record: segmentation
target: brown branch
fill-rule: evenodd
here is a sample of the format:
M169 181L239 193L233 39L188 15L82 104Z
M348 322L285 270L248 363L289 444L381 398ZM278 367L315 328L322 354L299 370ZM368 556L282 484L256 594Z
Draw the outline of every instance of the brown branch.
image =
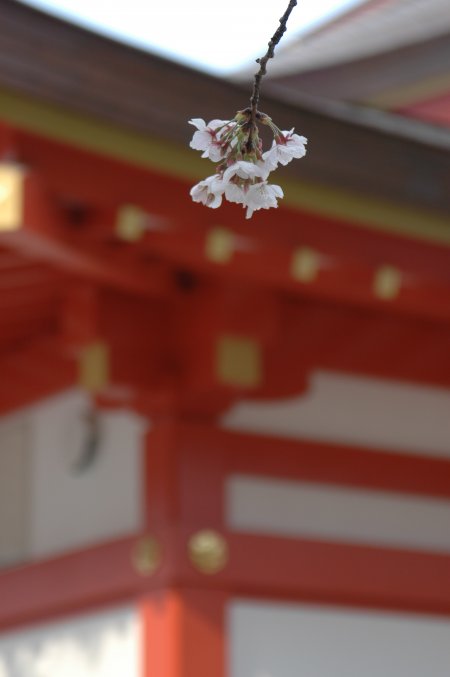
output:
M262 78L266 73L266 66L269 59L274 57L275 47L280 41L287 28L287 21L292 11L297 4L297 0L290 0L289 4L285 12L279 21L280 24L276 31L268 43L268 49L266 53L263 57L256 59L256 62L260 64L259 71L255 74L252 94L250 99L251 107L251 123L255 123L260 92L260 87Z

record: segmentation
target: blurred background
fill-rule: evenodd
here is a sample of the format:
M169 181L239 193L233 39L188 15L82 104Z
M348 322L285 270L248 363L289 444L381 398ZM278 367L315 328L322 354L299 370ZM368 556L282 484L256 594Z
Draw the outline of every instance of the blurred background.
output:
M277 210L259 211L249 222L236 204L210 210L189 200L190 186L214 171L212 165L189 148L189 118L230 119L249 102L256 57L261 56L288 2L115 2L75 0L0 1L0 650L0 677L415 677L448 675L450 664L450 8L447 0L299 0L262 85L260 106L280 128L308 136L308 156L276 171L285 195Z

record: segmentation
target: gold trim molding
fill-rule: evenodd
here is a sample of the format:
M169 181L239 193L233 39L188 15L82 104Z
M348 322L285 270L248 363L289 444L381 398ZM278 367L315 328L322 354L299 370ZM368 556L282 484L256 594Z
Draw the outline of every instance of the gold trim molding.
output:
M203 160L199 158L188 148L123 129L73 112L62 107L47 104L4 90L0 90L0 119L55 140L67 142L88 150L133 163L138 166L161 172L173 177L194 181L204 177L205 167ZM331 188L309 182L282 180L285 196L285 204L312 211L317 214L338 218L361 228L375 230L450 246L450 224L447 218L427 211L404 207L384 200L377 200L354 193Z

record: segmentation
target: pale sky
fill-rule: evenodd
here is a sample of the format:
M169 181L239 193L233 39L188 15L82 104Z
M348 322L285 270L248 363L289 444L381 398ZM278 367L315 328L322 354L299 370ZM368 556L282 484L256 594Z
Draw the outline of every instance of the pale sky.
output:
M218 74L224 74L245 65L265 53L267 44L288 4L287 0L26 0L27 4L43 9L128 43ZM364 0L299 0L291 15L283 41L318 24L347 8L360 4Z

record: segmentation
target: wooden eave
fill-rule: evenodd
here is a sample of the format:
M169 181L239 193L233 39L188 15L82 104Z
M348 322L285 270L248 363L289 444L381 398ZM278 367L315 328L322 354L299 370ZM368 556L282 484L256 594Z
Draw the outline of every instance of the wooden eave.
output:
M446 34L366 57L326 66L273 77L269 76L270 84L275 83L289 90L300 91L316 96L320 96L330 99L373 102L383 104L383 95L390 93L401 101L403 91L419 83L428 81L430 86L443 87L445 81L450 89L450 36Z
M318 367L449 387L450 287L449 156L438 144L381 126L381 118L365 120L325 107L264 98L263 106L284 129L294 126L311 139L307 159L292 164L278 177L286 196L277 212L262 210L250 225L237 205L224 204L217 212L191 202L188 188L212 168L187 146L192 131L187 119L231 116L248 101L248 90L102 37L9 0L0 0L0 147L4 165L20 174L22 215L1 234L0 269L0 334L4 343L0 347L0 412L8 411L75 383L86 388L84 355L97 354L103 375L94 392L117 402L117 392L125 394L127 405L153 415L180 412L212 417L247 390L258 397L285 397L306 387L307 375ZM219 360L221 341L230 335L244 338L244 352L251 348L253 370L246 381L230 379ZM127 208L137 209L144 224L136 240L125 236L119 225Z
M108 125L168 143L178 154L179 162L172 157L165 168L169 173L188 176L201 176L203 166L186 147L191 131L186 123L189 118L201 116L207 118L232 116L236 110L245 106L249 95L248 89L205 74L111 40L40 12L12 0L0 0L0 107L2 118L36 131L41 131L43 106L59 107L73 114L84 115ZM445 230L445 221L450 211L450 155L440 148L414 139L404 138L377 127L376 121L357 123L323 113L316 107L292 105L265 96L263 91L262 107L285 129L294 126L311 140L308 161L292 164L285 173L287 180L302 182L302 187L290 187L291 203L301 202L300 191L308 195L317 187L336 189L370 200L386 201L400 206L432 212ZM322 193L316 204L327 202Z

